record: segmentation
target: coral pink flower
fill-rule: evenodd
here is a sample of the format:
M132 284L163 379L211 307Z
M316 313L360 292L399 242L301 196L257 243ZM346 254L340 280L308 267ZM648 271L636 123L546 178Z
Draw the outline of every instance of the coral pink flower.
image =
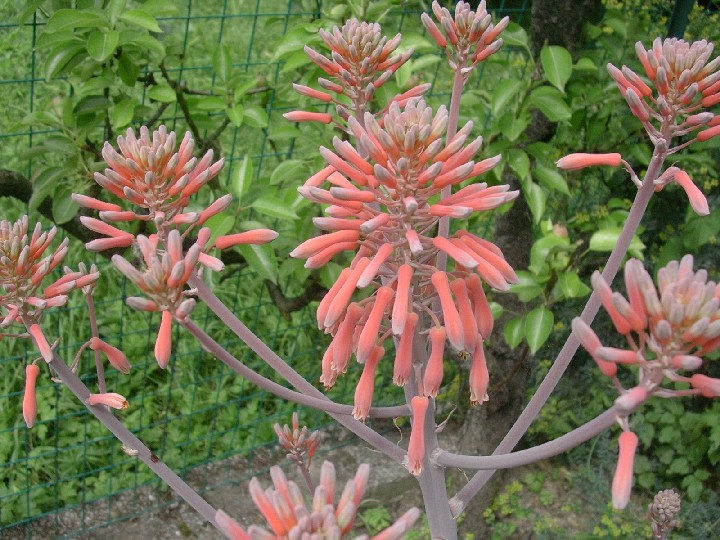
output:
M250 536L246 533L238 523L222 510L217 510L215 516L216 523L220 531L230 540L252 540Z
M376 346L366 361L359 381L355 393L353 416L359 420L366 420L372 401L374 390L374 380L376 368L385 351L383 347Z
M23 409L23 417L28 428L32 428L35 422L37 414L36 381L40 371L39 367L34 364L27 364L25 370L26 375L25 380L25 386L22 409Z
M318 447L319 441L319 431L314 431L309 434L307 426L300 427L298 413L294 412L292 415L292 427L285 425L281 428L279 423L274 424L274 430L278 437L279 444L288 452L287 457L292 460L305 463L309 466L310 465Z
M103 341L96 337L92 337L89 343L91 349L95 351L100 351L105 354L108 360L113 367L124 374L128 374L131 367L125 355L118 349Z
M596 154L580 153L573 153L562 158L556 162L556 167L566 170L577 170L592 166L606 166L617 167L621 165L622 158L619 153Z
M489 385L489 374L484 351L482 338L478 338L475 349L473 353L469 377L470 393L471 405L481 404L488 400L487 390Z
M325 124L329 124L332 120L332 116L327 113L322 113L303 111L294 111L292 112L284 113L283 117L290 121L299 122L316 121Z
M410 473L417 476L422 472L423 464L425 457L424 435L425 431L425 418L427 413L429 402L429 398L424 396L416 396L411 399L412 417L412 425L410 437L408 445L407 461L406 465Z
M40 326L36 324L34 324L27 330L35 342L41 355L45 361L49 363L54 360L54 353L43 332Z
M638 443L638 437L633 433L625 430L620 436L618 441L619 445L619 450L618 461L612 485L612 501L614 509L624 509L628 504L631 492L633 476L633 469L635 453Z
M425 369L423 383L424 395L431 397L436 397L442 382L443 372L443 363L444 347L446 336L445 328L441 327L434 327L429 330L429 337L431 345L431 352Z
M94 406L97 405L103 405L120 410L128 408L128 402L122 395L115 393L102 393L100 394L90 394L87 401L88 405Z
M220 250L240 244L263 244L271 241L278 237L278 233L269 229L256 229L250 231L217 237L215 241L215 246Z
M704 397L713 398L720 397L720 379L713 378L700 374L695 374L690 378L690 382L693 387L699 390Z
M399 386L403 386L410 378L412 371L412 345L415 335L415 331L419 318L416 313L410 313L407 317L404 330L400 337L396 352L394 368L393 382Z
M168 311L163 311L158 335L154 349L154 353L159 366L163 369L167 368L171 353L171 332L172 314Z
M647 399L649 395L646 389L640 386L636 386L619 397L615 400L615 404L618 409L626 415L634 410Z
M681 186L686 193L693 209L698 215L709 215L709 209L706 197L692 181L688 174L675 166L668 168L655 182L655 191L661 191L667 183L675 182Z

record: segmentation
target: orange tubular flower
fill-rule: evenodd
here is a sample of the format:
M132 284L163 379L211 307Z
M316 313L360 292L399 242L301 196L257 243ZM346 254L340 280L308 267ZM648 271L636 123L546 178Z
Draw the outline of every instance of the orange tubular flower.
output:
M28 428L32 428L35 422L37 414L36 381L40 371L40 368L34 364L28 364L26 367L25 389L23 399L23 417Z
M614 509L623 509L628 505L632 487L634 459L638 443L638 436L631 432L625 431L619 436L619 453L617 466L612 485L612 501Z
M421 473L425 456L424 436L425 428L425 418L429 403L428 397L422 396L414 396L411 401L411 406L413 414L412 419L412 427L408 447L407 461L406 465L410 473L417 476Z

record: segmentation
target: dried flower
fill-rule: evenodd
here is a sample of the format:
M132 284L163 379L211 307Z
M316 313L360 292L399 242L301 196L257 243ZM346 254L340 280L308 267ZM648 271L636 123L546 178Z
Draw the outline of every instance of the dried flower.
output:
M334 465L327 461L322 464L320 481L315 490L311 507L309 509L296 483L288 480L280 467L272 467L270 471L274 487L263 490L257 478L251 479L249 489L253 501L263 515L272 532L258 526L252 526L244 533L235 522L225 516L220 516L219 524L229 538L245 540L245 533L253 540L263 540L274 538L285 540L300 538L327 538L346 539L352 529L361 500L367 486L370 467L366 464L361 464L354 479L347 482L346 486L338 499L335 493L336 479ZM419 511L414 508L407 512L390 527L375 536L373 540L399 540L413 525L419 516Z
M330 387L345 370L352 351L361 363L366 362L374 348L393 335L401 338L396 353L394 381L404 385L411 373L410 349L413 332L407 325L414 315L413 325L417 324L419 313L427 312L437 297L443 308L436 326L444 328L449 342L456 350L474 353L492 330L492 316L479 277L499 290L505 290L518 278L496 245L462 230L449 239L425 236L435 228L441 216L466 217L475 211L490 210L514 199L518 193L505 187L471 183L437 204L434 198L444 186L457 184L489 170L499 162L499 156L474 163L473 158L483 141L480 137L465 145L473 123L467 123L450 142L442 139L447 123L447 113L443 107L434 115L421 99L414 99L402 107L394 103L379 123L369 113L364 116L365 126L350 118L349 125L357 141L355 146L337 138L333 139L333 150L321 147L321 153L330 166L310 178L298 191L311 201L329 205L327 218L315 218L315 225L329 233L309 239L291 252L291 256L307 258L306 267L320 267L341 251L358 251L349 268L345 269L320 303L317 313L318 326L335 337L323 361L322 383ZM439 251L447 253L456 263L453 271L441 272L431 264ZM442 377L442 365L436 361L430 371L429 392L433 396ZM369 286L377 287L375 293L356 303L352 303L353 291ZM370 377L364 375L362 391L355 394L363 398L360 413L366 410L366 398L371 390ZM328 190L319 187L325 179L331 184Z
M651 522L653 533L655 538L668 538L670 530L679 526L679 522L675 518L679 514L681 506L681 499L679 493L673 489L660 490L655 496L652 503L648 507L648 512Z
M505 17L495 25L492 24L492 16L487 12L485 0L481 0L476 10L472 10L470 3L462 1L456 3L454 17L447 8L441 7L437 1L433 1L432 10L438 23L439 27L428 14L423 13L421 19L423 24L439 47L445 50L452 69L464 69L467 74L475 65L499 50L503 42L499 37L500 33L504 30L509 22L509 17Z
M99 394L90 394L87 400L87 404L91 406L99 405L103 405L120 410L128 408L128 402L122 395L115 393L101 393Z

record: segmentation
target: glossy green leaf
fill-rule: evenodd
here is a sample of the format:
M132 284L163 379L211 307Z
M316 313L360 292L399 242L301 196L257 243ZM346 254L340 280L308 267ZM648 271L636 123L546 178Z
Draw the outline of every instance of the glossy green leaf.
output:
M299 216L285 204L282 200L270 195L263 195L254 201L250 206L257 211L268 216L280 219L294 220L299 219Z
M140 68L136 61L132 58L124 50L117 63L118 74L122 82L129 87L133 87L137 83L137 79L140 71Z
M511 101L523 86L522 81L512 78L501 80L493 90L491 104L491 108L493 115L498 116L506 112L506 108Z
M176 93L170 86L164 85L158 85L152 87L148 92L148 97L153 100L165 103L170 103L175 102L177 98Z
M577 298L587 296L590 292L590 288L582 282L577 273L572 271L563 272L558 278L557 287L565 298Z
M574 64L573 69L577 71L597 72L598 68L593 61L593 60L587 57L582 57Z
M517 116L514 111L509 111L500 118L499 127L503 135L511 142L515 141L525 130L529 122L529 114L521 114L521 116Z
M71 43L67 43L59 46L51 51L48 55L45 68L46 79L49 80L59 75L66 70L72 68L84 58L86 58L85 46L83 42L78 40Z
M230 191L235 198L242 200L243 196L247 191L252 181L253 175L253 168L252 163L248 156L245 156L242 162L234 170L230 187Z
M60 181L72 173L71 169L64 167L49 167L42 170L33 180L33 191L28 206L29 211L33 211L37 209L41 203L57 189Z
M79 210L79 206L71 199L71 189L66 186L55 186L52 198L52 205L53 221L57 224L62 224L68 222L76 215Z
M531 106L538 109L552 122L559 122L571 119L571 110L563 98L562 94L555 88L548 86L541 86L532 91L530 95L529 102Z
M554 321L553 313L546 308L541 306L534 309L526 316L524 324L524 332L525 338L530 348L530 352L534 354L545 342L552 332Z
M230 77L232 69L232 64L229 47L223 44L219 44L216 48L213 55L213 69L216 74L223 82L227 82Z
M516 272L519 281L515 284L511 285L510 292L516 295L521 302L527 302L540 295L543 290L536 278L532 273L520 270Z
M306 167L304 161L297 159L282 161L272 172L270 176L270 185L273 185L289 181L291 182L301 180L305 180Z
M522 150L516 149L509 150L506 162L509 166L518 176L519 180L524 180L528 177L530 170L530 161L528 155Z
M113 106L111 113L111 122L113 127L117 130L128 126L132 121L136 104L135 100L129 99L124 99Z
M541 49L540 60L545 76L550 83L561 91L564 91L565 85L571 76L573 64L571 55L564 47L558 46L546 46Z
M239 127L243 124L243 120L245 116L245 112L244 108L242 104L238 104L230 108L226 109L227 116L233 124L234 126Z
M162 32L162 30L154 17L145 11L140 9L133 9L124 12L120 15L120 19L128 23L148 30L152 32Z
M599 230L594 233L590 239L589 245L589 249L593 251L606 252L610 252L618 242L621 232L621 227L614 227ZM634 236L630 243L629 252L632 256L643 259L642 251L645 247L638 237Z
M546 191L539 185L531 181L523 182L522 190L525 198L531 211L533 218L535 224L539 223L544 213L546 205L547 195Z
M271 280L273 283L277 283L278 271L278 265L273 248L267 243L262 245L238 245L237 247L249 265L261 278Z
M109 26L109 22L107 18L95 11L71 9L61 9L52 14L45 27L45 32L50 33L59 32L65 30L70 30L78 28L96 28Z
M521 342L524 336L524 321L522 317L517 317L508 321L505 325L503 331L503 335L506 343L512 348L517 347Z
M195 106L198 110L207 111L219 111L225 109L227 105L227 101L224 97L216 96L197 96L197 101L195 102Z
M45 0L31 0L25 2L23 9L18 18L18 23L23 24L29 20L33 15L37 9L45 3Z
M528 37L527 33L523 27L516 23L510 22L502 34L503 43L507 46L513 46L517 47L528 48Z
M166 53L165 48L162 42L150 35L144 34L140 34L135 37L128 44L145 54L148 51L163 59Z
M120 36L119 32L112 30L106 31L108 32L97 31L91 33L87 42L87 50L90 56L95 60L99 62L102 62L112 55L118 46Z
M245 108L245 124L251 127L258 128L263 128L267 127L268 123L268 117L266 111L262 108L256 106L252 107Z
M533 171L533 175L541 184L549 189L561 192L567 195L570 194L567 182L563 176L557 171L541 166L536 166Z

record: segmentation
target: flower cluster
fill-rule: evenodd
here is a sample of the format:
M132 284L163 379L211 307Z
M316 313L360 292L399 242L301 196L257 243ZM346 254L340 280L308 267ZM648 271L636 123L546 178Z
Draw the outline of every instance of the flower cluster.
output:
M87 228L108 236L86 243L87 249L100 250L136 245L144 263L144 270L137 268L120 255L114 255L112 259L116 267L148 297L131 297L127 299L128 305L138 310L163 312L154 352L160 367L166 367L171 353L171 325L173 317L183 321L196 304L185 284L202 266L216 272L224 268L222 261L208 252L213 248L223 249L240 244L262 244L277 238L277 233L268 229L260 229L218 237L211 243L211 229L202 226L207 220L227 208L232 202L232 195L221 196L201 212L185 211L191 196L216 176L223 166L223 160L213 163L213 153L209 150L199 162L193 155L194 141L188 131L175 153L176 135L162 126L150 135L146 127L141 127L139 139L130 129L125 137L118 137L119 154L106 142L102 155L109 166L104 173L95 175L96 181L111 193L135 206L134 210L124 210L116 204L77 194L72 197L81 206L99 211L100 220L85 215L80 219ZM148 235L138 235L118 229L106 222L126 222L135 220L152 222L158 232ZM185 252L184 241L195 228L199 228L194 242Z
M615 402L625 434L630 434L627 416L652 395L671 397L687 395L701 395L708 398L720 397L720 380L697 373L688 376L683 373L697 371L703 364L703 356L720 348L720 285L708 280L706 270L692 271L693 259L687 254L680 262L674 260L658 271L657 288L639 260L631 259L625 265L625 279L627 298L612 290L597 271L592 277L592 284L617 331L626 337L629 349L622 349L603 346L597 336L587 324L578 317L572 321L573 332L604 374L613 378L617 387L622 388L616 377L618 365L636 366L638 370L638 384L630 390L623 390ZM615 507L624 507L629 496L630 483L618 481L612 485ZM621 439L621 456L633 454L638 442L632 444ZM665 380L674 383L689 383L691 389L679 390L662 387ZM624 469L631 468L632 460L626 457Z
M501 48L503 41L499 36L509 23L509 18L505 17L494 26L492 22L492 16L487 12L485 0L481 0L476 10L472 10L470 3L461 1L456 4L454 18L447 8L441 7L437 1L433 1L432 10L440 26L440 29L428 14L423 13L421 19L424 26L440 48L444 49L448 57L452 69L463 69L466 74L478 63L486 59Z
M57 231L55 227L43 233L42 227L38 222L30 235L28 217L24 216L14 223L4 220L0 221L0 328L8 328L14 321L28 326L28 334L6 334L16 337L31 337L44 360L49 363L54 361L54 351L37 322L46 309L67 304L69 292L79 289L89 293L100 275L93 265L89 271L83 266L78 272L66 267L63 275L48 285L42 283L61 264L68 250L68 240L64 239L54 251L49 249ZM26 375L23 402L23 417L28 427L32 427L36 419L37 409L35 386L40 369L34 362L25 368ZM5 335L0 333L0 339Z
M473 123L466 124L449 142L442 139L447 123L447 112L443 107L434 115L421 99L414 99L403 108L394 103L379 123L369 113L365 115L365 127L351 117L349 126L358 142L355 147L337 138L333 140L334 151L322 147L320 152L330 165L312 177L299 190L304 197L327 206L328 217L314 218L317 228L330 232L306 241L290 254L307 259L306 267L319 268L343 250L358 251L349 268L344 269L317 309L318 326L335 337L323 358L321 381L330 388L338 375L346 371L352 352L364 367L355 396L355 417L364 420L371 405L375 367L385 352L381 345L390 336L398 337L394 381L403 386L413 372L412 343L420 318L427 316L435 323L430 331L431 353L421 392L434 398L442 381L442 361L446 338L457 351L466 351L474 357L471 377L472 401L484 401L488 381L481 341L492 332L492 316L479 278L498 290L507 290L517 277L496 245L462 230L449 239L431 236L441 217L465 218L475 211L494 209L518 196L505 185L489 187L484 183L468 185L442 201L436 201L442 187L456 185L491 169L501 160L499 156L475 162L473 158L482 144L481 136L465 145ZM454 272L437 271L433 260L442 250L456 262ZM373 284L378 288L374 294L358 302L351 302L353 291ZM431 304L438 298L443 310L439 317L433 312ZM328 190L318 187L325 179L332 185Z
M668 538L671 530L674 528L679 527L680 523L676 518L680 511L681 505L681 501L679 493L673 489L660 490L655 496L652 503L648 505L648 514L651 520L652 529L655 538Z
M330 33L320 29L320 36L331 51L331 58L326 57L306 45L305 50L310 59L322 69L332 80L321 78L317 81L323 89L346 98L341 100L334 98L331 94L298 84L293 84L294 89L302 95L328 103L333 103L339 116L346 121L350 116L361 117L372 99L376 90L388 81L392 76L412 55L412 49L394 55L401 39L400 33L389 39L381 34L381 26L376 23L358 22L355 18L346 22L341 29L334 27ZM332 121L332 114L302 111L294 111L283 115L290 121L317 121L327 124ZM393 99L403 105L409 99L422 95L431 87L428 83L414 87Z
M348 538L354 523L361 500L367 486L370 468L367 464L360 465L355 478L347 483L341 495L337 500L335 495L336 481L335 468L331 462L325 461L322 466L319 485L315 489L311 507L308 508L297 484L288 480L280 467L272 467L270 471L274 486L264 491L256 477L251 480L249 490L253 501L263 515L272 533L261 527L251 526L246 532L222 510L218 510L216 520L221 530L232 540L263 540L274 539L281 540L320 538L341 540ZM412 508L388 528L374 536L373 540L400 540L417 520L420 513L418 509ZM363 535L355 540L368 540L367 536Z
M309 434L307 426L300 428L298 415L295 411L292 416L292 428L286 424L282 428L277 422L274 427L280 446L288 452L287 458L300 464L305 464L308 468L315 454L318 446L319 431L315 431Z

